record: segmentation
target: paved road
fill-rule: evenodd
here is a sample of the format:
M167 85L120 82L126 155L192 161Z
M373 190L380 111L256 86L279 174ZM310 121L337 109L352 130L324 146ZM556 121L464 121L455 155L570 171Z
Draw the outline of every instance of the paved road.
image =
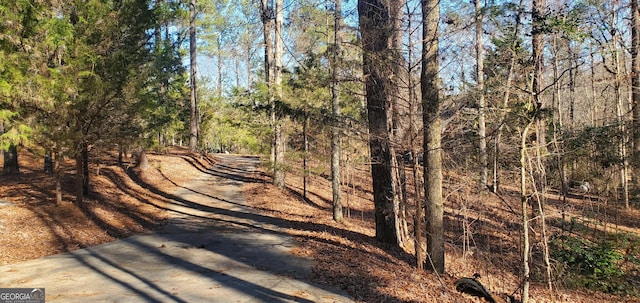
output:
M278 231L287 222L257 213L245 206L241 186L247 180L246 173L257 165L257 158L224 155L216 165L203 173L201 178L193 181L170 196L173 202L170 206L171 218L163 230L147 235L141 235L89 248L0 267L0 287L45 288L47 302L354 302L342 292L309 282L312 260L291 255L290 250L296 244L294 240Z

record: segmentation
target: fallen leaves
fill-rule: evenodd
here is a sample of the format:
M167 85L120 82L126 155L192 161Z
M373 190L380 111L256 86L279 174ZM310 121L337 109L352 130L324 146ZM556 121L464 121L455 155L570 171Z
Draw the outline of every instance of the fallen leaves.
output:
M73 163L69 162L62 163L65 174L63 178L63 203L55 204L55 189L53 176L41 172L42 160L26 152L20 152L21 174L11 176L0 176L0 200L7 202L0 206L0 265L9 264L109 242L116 239L140 233L145 233L162 225L167 218L166 209L167 199L160 192L171 192L201 173L200 169L207 167L215 160L206 157L192 156L184 149L174 148L167 154L148 154L152 167L144 172L129 168L133 165L129 161L120 167L115 161L115 155L104 154L92 159L90 172L101 172L91 175L91 192L86 198L81 208L74 205L73 170ZM150 189L162 189L155 192Z
M320 176L310 176L307 186L307 199L303 198L302 178L293 172L287 179L288 189L281 190L269 184L271 180L263 173L257 174L253 178L261 178L262 182L247 184L245 194L249 205L270 215L288 220L292 226L285 231L296 237L300 245L292 250L295 254L315 259L314 273L316 282L332 285L345 289L359 302L482 302L477 299L456 292L452 283L459 277L472 275L474 271L481 271L488 286L497 297L511 294L519 285L517 270L519 260L514 242L518 234L505 225L501 220L514 215L496 199L484 202L492 205L485 210L473 209L474 220L483 219L473 225L476 238L486 237L487 241L484 246L462 249L455 240L461 236L457 229L451 228L446 246L447 274L439 275L416 270L412 242L407 251L387 246L376 241L370 183L365 177L352 187L360 189L349 197L348 212L353 216L347 217L343 225L332 221L331 202L332 197L330 181ZM549 294L544 284L532 284L530 302L640 302L640 299L618 297L577 290L556 290L555 297ZM455 205L449 204L449 214L456 214Z

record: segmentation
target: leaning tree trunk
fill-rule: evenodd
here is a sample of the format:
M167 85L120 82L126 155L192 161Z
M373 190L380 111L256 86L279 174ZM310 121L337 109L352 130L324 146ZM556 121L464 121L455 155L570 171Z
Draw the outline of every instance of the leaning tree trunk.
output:
M426 214L426 230L427 254L433 269L439 273L443 273L445 269L444 242L442 182L441 133L440 104L438 81L438 71L439 67L438 60L438 42L439 0L422 0L423 26L423 40L421 82L424 132L424 163Z

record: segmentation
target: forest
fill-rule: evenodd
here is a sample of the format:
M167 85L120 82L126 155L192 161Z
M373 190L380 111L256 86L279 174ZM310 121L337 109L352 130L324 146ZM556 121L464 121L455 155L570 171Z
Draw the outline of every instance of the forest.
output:
M447 274L451 247L465 258L500 258L496 246L509 242L509 257L519 260L510 273L519 302L530 302L530 284L543 285L551 296L562 289L580 289L636 299L640 296L640 176L640 16L639 0L487 0L483 1L391 0L0 0L0 145L4 175L20 174L20 155L25 151L43 160L43 171L54 176L57 203L62 203L66 174L73 173L74 204L81 207L92 186L90 164L104 154L116 151L121 159L131 153L144 166L147 151L164 152L171 146L187 146L191 154L232 153L261 155L274 187L285 189L293 177L302 177L305 198L308 179L320 177L331 182L332 220L343 225L351 219L348 202L356 177L365 177L371 190L376 242L412 255L413 268L437 276ZM480 233L483 223L509 232L507 237ZM497 208L510 215L488 221L479 217ZM60 164L72 160L72 168Z

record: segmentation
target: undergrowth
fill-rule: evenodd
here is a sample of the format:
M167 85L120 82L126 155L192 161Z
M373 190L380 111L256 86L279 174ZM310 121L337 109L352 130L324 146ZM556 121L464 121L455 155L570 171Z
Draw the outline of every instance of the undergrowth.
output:
M583 288L612 294L640 296L640 279L639 275L640 267L640 238L629 236L622 236L609 239L591 240L580 237L565 235L554 235L550 242L551 256L556 262L556 278L567 287L574 288Z

